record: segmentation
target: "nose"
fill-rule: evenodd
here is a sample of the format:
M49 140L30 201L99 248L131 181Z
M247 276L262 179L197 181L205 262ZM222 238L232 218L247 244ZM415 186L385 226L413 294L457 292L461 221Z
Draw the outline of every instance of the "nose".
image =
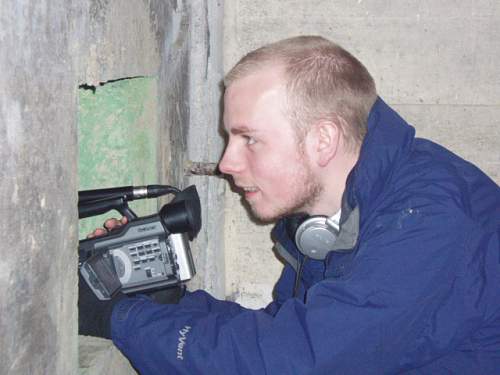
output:
M229 142L219 163L219 169L222 173L230 175L234 175L240 172L243 168L243 163L240 156L238 152L234 146L231 142Z

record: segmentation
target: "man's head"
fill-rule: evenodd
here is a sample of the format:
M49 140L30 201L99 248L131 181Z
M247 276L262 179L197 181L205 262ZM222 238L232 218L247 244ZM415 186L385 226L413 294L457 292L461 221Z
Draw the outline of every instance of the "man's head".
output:
M347 175L354 164L363 138L366 132L366 123L369 111L376 99L375 86L371 77L362 64L342 48L321 37L296 37L265 46L246 55L226 76L224 125L229 135L229 141L219 168L225 173L232 175L236 185L244 189L246 198L256 216L264 220L271 220L296 212L306 212L312 214L333 214L340 206L340 199Z
M375 85L373 79L365 67L355 57L338 45L324 38L317 36L301 36L283 40L264 46L245 55L230 71L226 76L224 82L227 88L234 82L250 74L269 67L279 65L283 67L287 94L287 111L293 124L302 136L307 130L308 126L321 119L339 120L345 123L344 135L346 143L355 149L361 144L366 131L366 123L369 112L377 97Z

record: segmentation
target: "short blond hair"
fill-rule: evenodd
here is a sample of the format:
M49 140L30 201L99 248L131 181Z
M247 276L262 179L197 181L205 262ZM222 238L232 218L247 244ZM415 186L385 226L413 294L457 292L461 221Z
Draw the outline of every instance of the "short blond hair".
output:
M226 88L233 82L258 71L269 67L281 64L284 68L288 99L288 113L299 134L299 138L306 133L309 126L316 121L324 119L331 119L340 125L347 144L357 149L362 142L367 130L367 121L370 110L377 98L375 83L369 72L360 61L340 46L320 36L298 36L266 45L247 54L231 69L224 79Z

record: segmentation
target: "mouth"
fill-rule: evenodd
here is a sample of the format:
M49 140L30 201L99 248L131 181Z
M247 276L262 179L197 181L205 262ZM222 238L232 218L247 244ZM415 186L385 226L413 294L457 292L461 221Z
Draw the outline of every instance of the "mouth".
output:
M259 190L257 187L251 186L238 186L238 188L242 190L244 195L246 199L248 199L254 196Z

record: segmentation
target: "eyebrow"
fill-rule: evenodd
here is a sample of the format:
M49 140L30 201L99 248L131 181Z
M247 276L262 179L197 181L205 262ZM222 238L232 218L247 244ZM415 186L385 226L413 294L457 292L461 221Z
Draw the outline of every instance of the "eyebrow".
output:
M231 128L230 133L234 135L239 135L243 133L252 132L250 131L254 130L246 126L242 125L240 126L236 126L238 127Z

